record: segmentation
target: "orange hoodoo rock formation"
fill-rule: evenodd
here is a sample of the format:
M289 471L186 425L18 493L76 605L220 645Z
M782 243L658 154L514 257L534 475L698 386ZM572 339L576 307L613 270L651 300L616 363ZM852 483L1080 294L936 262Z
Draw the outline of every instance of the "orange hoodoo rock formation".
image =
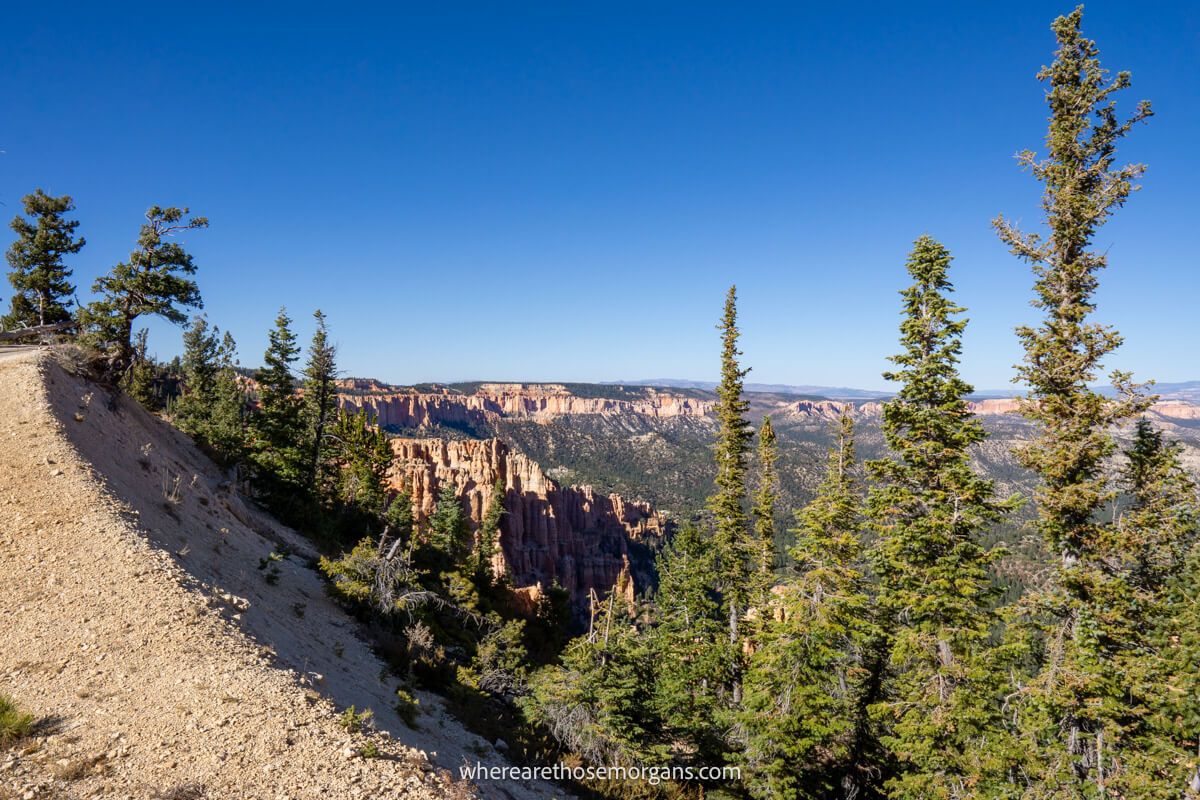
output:
M486 511L497 481L503 484L505 513L501 519L500 549L493 567L510 575L516 587L550 586L554 581L567 589L577 607L586 602L591 589L604 597L615 585L631 602L636 588L643 588L651 573L630 552L638 545L654 543L667 532L668 520L645 503L627 501L615 494L603 495L588 487L562 487L525 455L511 451L500 439L462 440L394 438L391 442L395 458L390 479L392 487L410 492L418 519L423 519L433 512L440 490L448 480L464 503L474 528Z

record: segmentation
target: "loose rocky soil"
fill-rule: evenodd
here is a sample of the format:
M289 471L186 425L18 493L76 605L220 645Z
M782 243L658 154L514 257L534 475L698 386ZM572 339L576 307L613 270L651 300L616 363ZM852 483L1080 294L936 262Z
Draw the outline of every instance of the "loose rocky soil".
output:
M318 575L309 568L313 553L302 539L241 499L209 460L181 434L132 403L65 371L43 351L0 352L0 690L39 718L36 734L0 754L0 798L69 798L423 798L472 796L476 789L452 779L447 771L466 761L504 764L494 748L444 714L436 697L422 693L418 731L405 726L393 709L398 682L356 635L354 624L326 595ZM347 733L337 715L349 705L373 710L379 732ZM547 785L480 786L486 795L532 798L560 794Z

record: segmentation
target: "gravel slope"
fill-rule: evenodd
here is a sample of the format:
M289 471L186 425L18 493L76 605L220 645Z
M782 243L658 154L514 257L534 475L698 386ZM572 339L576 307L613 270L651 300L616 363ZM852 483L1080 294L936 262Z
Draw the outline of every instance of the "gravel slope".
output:
M424 712L415 731L402 724L391 707L397 682L356 636L352 622L325 595L318 576L305 566L308 548L296 535L242 502L184 436L138 407L64 371L42 351L0 352L0 689L41 719L39 735L0 755L0 797L351 798L467 797L476 791L445 772L465 761L503 764L495 750L444 714L432 696L420 695ZM349 704L374 710L381 733L349 734L337 723L337 714ZM487 795L533 798L558 795L549 785L489 785ZM259 559L285 549L294 554L273 563L278 579L269 583ZM361 757L369 740L383 756Z

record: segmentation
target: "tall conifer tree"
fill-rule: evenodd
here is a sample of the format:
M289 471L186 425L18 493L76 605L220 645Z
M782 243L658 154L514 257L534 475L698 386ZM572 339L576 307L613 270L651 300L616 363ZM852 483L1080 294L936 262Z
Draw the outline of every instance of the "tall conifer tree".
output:
M307 453L304 448L305 436L301 400L297 394L293 366L301 353L286 310L281 308L269 337L269 343L264 355L264 365L255 375L258 387L258 409L252 420L253 435L252 456L260 487L276 504L295 505L296 494L302 487Z
M685 755L701 765L719 763L725 755L727 745L721 720L724 687L728 685L733 672L732 653L727 644L728 623L720 599L717 555L709 540L699 528L688 523L673 536L657 560L659 580L656 608L656 624L651 633L651 647L656 665L655 704L664 722L668 739L684 744Z
M716 473L716 491L707 501L714 519L715 531L714 539L720 587L728 623L728 642L733 653L734 669L730 686L734 706L740 702L740 620L746 609L750 594L750 567L752 553L749 516L747 512L747 472L753 430L745 418L750 406L743 396L743 381L749 370L741 368L739 363L736 286L731 286L727 293L722 320L718 327L722 337L721 378L717 388L716 414L718 427L715 449Z
M237 368L236 342L227 330L223 336L218 353L217 370L214 382L213 408L209 416L207 439L218 461L225 466L237 465L243 458L246 445L246 392Z
M0 327L11 329L63 322L70 319L69 304L75 287L69 282L72 272L63 262L63 256L77 254L85 244L85 238L73 236L80 222L64 218L64 214L75 209L72 198L66 195L55 197L48 195L41 188L21 199L27 219L19 215L13 219L10 226L17 236L5 255L11 271L8 277L15 291L11 301L9 313L0 320Z
M507 492L503 480L497 477L487 507L479 524L475 553L475 569L477 580L491 582L493 578L493 560L499 549L500 526L503 515L507 513L504 504Z
M752 512L754 522L753 561L755 589L760 598L769 589L772 582L775 559L776 526L775 518L779 492L777 467L778 455L777 439L769 416L764 416L758 432L757 460L758 472L758 485L754 494Z
M1126 202L1145 166L1138 164L1117 166L1116 147L1135 125L1151 116L1150 104L1143 101L1125 120L1117 116L1116 94L1131 85L1128 72L1111 77L1100 65L1096 44L1081 33L1082 7L1052 24L1058 47L1053 63L1039 72L1051 114L1044 159L1024 151L1019 160L1042 184L1047 235L1024 233L1003 217L994 222L998 233L1014 254L1031 264L1036 279L1034 305L1046 315L1041 325L1017 329L1026 354L1018 376L1030 387L1022 411L1039 429L1038 437L1018 453L1021 462L1040 478L1036 495L1039 531L1057 562L1051 583L1026 604L1045 644L1040 672L1013 697L1022 731L1039 763L1032 768L1039 796L1111 796L1110 790L1140 758L1137 732L1146 724L1147 708L1120 674L1122 654L1138 645L1126 621L1112 617L1128 587L1128 573L1112 564L1123 564L1137 548L1132 531L1118 527L1102 512L1116 497L1107 475L1115 445L1110 430L1145 409L1147 402L1125 372L1110 376L1120 396L1112 400L1091 388L1104 360L1123 340L1113 328L1090 321L1099 274L1108 259L1091 247L1095 232Z
M387 474L393 459L393 453L386 432L374 425L364 409L354 413L338 409L332 430L330 454L337 463L336 475L337 499L348 507L372 517L382 517L387 510ZM402 491L393 500L391 513L384 520L385 524L394 525L393 537L407 537L412 525L411 498Z
M867 463L875 484L869 493L868 508L878 539L873 559L880 579L878 602L890 633L892 683L887 697L872 710L888 730L883 741L899 760L900 773L887 785L890 797L920 800L931 797L962 798L979 796L983 761L1002 755L997 750L999 687L988 672L986 655L993 619L989 567L997 553L987 551L980 540L985 529L1000 519L1006 506L995 499L992 482L977 475L970 462L969 449L986 439L983 427L970 410L966 397L974 390L957 374L965 311L950 299L949 252L929 236L918 238L906 266L914 284L903 291L902 353L890 358L899 368L883 376L902 385L894 398L884 404L882 431L893 457Z
M1113 645L1112 693L1121 692L1126 702L1138 704L1133 713L1125 713L1117 720L1121 725L1110 745L1117 756L1107 767L1103 788L1115 797L1172 799L1182 797L1197 768L1200 699L1194 633L1187 629L1198 619L1194 596L1181 584L1197 576L1189 571L1188 555L1196 546L1200 515L1195 483L1181 462L1179 444L1168 440L1146 418L1137 421L1120 478L1120 496L1114 529L1126 546L1109 554L1107 568L1109 573L1100 621L1105 636Z
M183 336L184 351L181 359L182 381L179 398L174 405L174 415L178 426L186 432L207 440L207 430L216 402L217 375L221 367L219 331L215 328L211 328L203 315L197 315L192 326Z
M328 467L322 459L326 434L335 417L337 405L337 395L335 381L337 376L336 357L336 348L328 339L325 315L319 309L313 313L316 325L309 348L307 361L304 372L304 407L307 424L308 452L307 457L306 488L315 496L319 495Z
M842 416L836 441L829 454L827 471L814 499L797 514L796 541L789 553L791 566L776 594L765 607L745 680L745 709L741 720L747 732L747 744L742 759L749 773L745 782L755 796L770 798L861 796L863 785L855 761L863 755L857 741L865 721L864 701L870 671L863 660L867 645L875 635L861 535L862 503L852 475L855 463L852 420Z

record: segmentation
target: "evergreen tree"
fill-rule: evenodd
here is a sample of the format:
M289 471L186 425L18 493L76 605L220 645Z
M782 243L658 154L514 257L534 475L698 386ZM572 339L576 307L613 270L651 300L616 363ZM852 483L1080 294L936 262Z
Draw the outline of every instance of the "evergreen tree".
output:
M461 564L466 553L469 531L469 525L463 510L462 503L451 481L445 481L439 493L435 508L428 520L429 541L432 547L445 557L448 566Z
M182 383L180 395L174 406L174 414L177 426L182 430L207 442L208 428L215 405L220 353L219 330L211 328L203 315L197 315L194 320L192 327L183 334L184 351L181 360L182 374Z
M161 407L160 397L155 388L156 366L148 354L148 330L143 328L139 330L135 337L133 361L131 368L127 389L129 396L148 409L157 410Z
M201 315L196 317L191 328L184 335L184 352L180 362L181 390L172 410L176 425L206 447L215 460L226 466L237 463L243 457L245 444L245 392L236 370L236 344L228 331L223 335Z
M92 290L101 296L81 311L81 323L87 331L87 340L108 354L112 375L124 379L132 360L132 327L135 320L144 315L156 315L181 326L188 319L182 308L199 308L203 305L197 284L190 277L196 273L195 261L180 244L169 239L184 231L206 228L209 222L203 217L187 218L190 211L186 208L152 206L146 213L147 222L142 226L137 246L128 261L117 264L109 274L96 280Z
M862 542L862 505L851 473L855 462L852 421L843 415L837 440L830 452L827 471L814 499L797 514L796 543L790 550L791 569L763 612L764 616L746 674L743 722L747 732L744 779L752 794L766 798L862 796L863 783L857 770L868 771L858 739L865 720L871 669L865 658L869 642L875 637Z
M1104 359L1122 343L1116 330L1090 321L1099 272L1106 266L1106 255L1090 249L1095 233L1128 198L1145 167L1139 164L1116 166L1116 147L1135 125L1151 116L1150 104L1142 102L1128 119L1119 119L1114 95L1131 85L1128 72L1111 76L1101 67L1095 43L1081 35L1082 8L1053 22L1058 48L1054 62L1040 71L1051 113L1044 160L1027 151L1019 159L1044 186L1043 203L1049 235L1025 234L1003 217L995 221L996 230L1015 255L1031 264L1036 278L1034 305L1046 314L1041 325L1017 329L1026 354L1018 375L1030 387L1022 411L1038 427L1038 437L1018 453L1021 463L1037 474L1038 527L1050 552L1058 558L1050 583L1025 603L1029 618L1044 645L1040 671L1013 697L1021 731L1035 757L1033 789L1042 796L1111 796L1108 787L1124 783L1133 764L1141 761L1139 731L1146 725L1147 706L1121 676L1120 654L1140 646L1134 632L1148 626L1119 618L1132 611L1123 601L1130 577L1125 569L1112 570L1137 550L1136 533L1115 525L1100 512L1115 499L1106 473L1115 447L1110 430L1143 410L1147 402L1124 372L1111 375L1121 397L1111 400L1091 388Z
M708 500L708 507L714 518L715 532L713 543L716 552L719 584L728 622L728 639L734 666L730 683L732 704L740 703L740 618L747 606L750 594L750 567L754 551L746 507L748 458L751 447L752 430L745 418L750 404L743 398L743 380L749 370L740 368L738 344L740 333L737 327L736 287L731 286L727 293L722 320L718 327L722 334L721 378L716 391L717 442L715 446L716 476L716 491Z
M294 506L297 492L302 487L306 454L303 447L305 441L301 399L297 395L292 368L300 353L286 309L281 309L269 334L269 344L264 356L264 366L254 375L258 386L258 411L252 418L251 458L260 487L270 502Z
M754 496L752 511L754 523L754 581L759 597L763 595L772 583L775 560L775 549L776 531L775 517L778 500L778 474L777 470L778 452L777 439L769 416L764 416L758 434L757 462L758 466L758 486Z
M659 582L656 610L656 626L651 630L650 643L656 667L654 700L669 740L684 743L684 753L700 764L720 763L726 751L720 714L722 706L722 688L728 684L733 670L731 650L726 646L727 624L717 588L719 581L716 553L710 542L695 526L685 525L666 546L657 561Z
M614 605L600 613L591 636L582 636L572 641L563 653L561 666L544 668L531 683L531 696L522 704L534 721L545 726L567 750L577 754L590 764L610 766L642 766L662 762L664 750L656 743L663 726L653 711L654 659L644 637L628 622L628 610Z
M475 568L477 580L489 583L494 579L492 562L498 550L501 519L506 512L504 504L507 493L502 479L497 478L489 502L478 527Z
M354 413L338 409L330 441L334 444L330 452L338 466L336 470L337 500L351 509L378 520L387 511L387 474L392 463L393 453L386 433L372 423L364 409ZM393 533L394 537L404 537L408 533L403 529L405 524L412 527L411 502L402 492L393 501L394 512L384 520L386 524L397 523L397 528ZM408 511L407 519L402 515L406 507Z
M336 360L336 348L328 340L325 316L318 309L314 314L316 328L309 348L308 359L304 372L304 402L308 428L309 452L305 487L315 496L319 495L329 466L323 462L322 457L327 430L334 418L337 406L337 395L335 381L337 375Z
M391 499L386 508L384 520L391 538L401 541L407 545L410 541L415 527L415 522L411 496L406 489L400 489Z
M246 391L237 370L236 343L229 332L225 332L217 356L217 369L214 381L212 408L208 416L206 438L217 460L225 466L237 464L244 458L246 443Z
M903 291L902 353L890 358L899 368L883 376L902 385L895 397L884 404L882 432L893 457L867 463L875 484L869 493L868 508L878 539L873 558L880 580L878 602L890 633L892 682L888 696L871 710L888 730L883 740L899 761L900 774L888 784L889 797L918 799L986 796L982 781L1007 779L1007 774L988 774L1006 755L997 742L1000 685L994 682L986 660L993 620L989 566L998 554L981 544L982 531L1000 519L1007 505L995 499L992 482L979 476L970 464L969 449L987 437L965 399L974 389L959 377L957 367L966 320L959 317L964 310L950 299L949 252L929 236L917 240L906 265L914 284Z
M9 313L0 320L0 329L14 329L62 322L70 319L69 298L75 290L70 281L72 271L63 264L63 256L78 253L85 244L85 238L73 236L80 222L64 218L64 214L75 209L72 198L67 195L53 197L39 189L21 199L27 219L19 215L12 220L10 227L18 236L5 254L11 271L8 277L14 289Z
M1138 589L1155 592L1179 574L1195 541L1199 517L1197 509L1196 484L1181 462L1182 445L1168 440L1143 416L1136 423L1131 444L1125 452L1126 464L1123 470L1121 487L1128 502L1118 515L1117 527L1127 532L1132 546L1128 552L1130 581Z
M1129 546L1122 552L1114 551L1106 564L1109 574L1100 621L1105 637L1122 645L1113 649L1113 694L1123 690L1126 702L1140 700L1147 709L1120 716L1114 744L1123 757L1105 777L1104 788L1114 797L1179 798L1198 767L1196 744L1200 728L1196 723L1200 699L1197 691L1194 624L1197 618L1194 595L1183 583L1197 576L1189 569L1188 554L1196 546L1200 512L1195 483L1181 463L1179 443L1170 442L1144 417L1138 421L1121 476L1122 503L1116 521L1117 536Z
M1154 770L1146 773L1149 778L1159 781L1159 797L1192 800L1200 799L1200 707L1200 671L1195 668L1200 662L1200 548L1194 544L1183 568L1170 584L1164 601L1165 611L1156 627L1153 645L1164 660L1155 717L1157 735L1166 743L1163 749L1170 771L1160 779ZM1194 504L1191 513L1195 516Z

